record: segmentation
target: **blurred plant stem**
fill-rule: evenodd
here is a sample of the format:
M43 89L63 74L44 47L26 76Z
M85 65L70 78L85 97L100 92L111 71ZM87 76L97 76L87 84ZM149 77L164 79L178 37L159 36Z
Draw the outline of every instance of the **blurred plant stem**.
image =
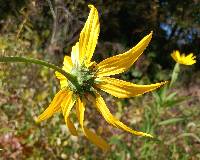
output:
M176 80L177 80L179 72L180 72L180 68L179 63L176 63L173 70L171 80L169 87L170 89Z
M79 86L77 81L75 77L68 73L63 70L57 66L48 62L36 59L30 58L21 57L17 56L10 56L12 57L4 56L0 56L0 62L4 62L7 63L12 62L16 62L31 63L43 66L50 68L64 75L70 82L76 86Z

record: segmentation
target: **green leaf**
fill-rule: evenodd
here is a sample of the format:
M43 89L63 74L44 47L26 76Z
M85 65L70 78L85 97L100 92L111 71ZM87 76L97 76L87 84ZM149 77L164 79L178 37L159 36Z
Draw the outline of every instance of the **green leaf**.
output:
M159 123L157 124L160 125L168 125L180 122L185 120L185 118L173 118L166 120L162 121Z
M181 97L179 98L174 100L174 99L166 101L164 105L166 106L164 107L172 107L184 101L190 97Z
M174 98L177 94L177 92L174 92L170 94L166 97L166 101L168 101Z

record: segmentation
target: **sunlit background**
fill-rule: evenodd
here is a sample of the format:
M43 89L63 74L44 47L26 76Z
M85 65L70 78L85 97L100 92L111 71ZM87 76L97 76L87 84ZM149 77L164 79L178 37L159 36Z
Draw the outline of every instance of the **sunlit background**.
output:
M104 93L102 95L113 114L126 124L136 129L153 134L157 140L141 137L137 137L108 125L91 104L87 104L86 115L86 124L109 142L111 149L108 153L103 152L84 137L80 128L79 137L71 136L66 127L62 114L56 114L51 118L39 124L34 123L36 118L48 105L59 89L59 82L56 78L53 71L43 67L27 64L6 64L0 63L0 160L14 159L43 160L49 159L86 160L102 159L115 160L163 160L167 159L180 160L196 160L200 159L200 58L200 0L194 0L145 0L141 1L137 0L96 0L92 1L72 0L0 0L0 55L14 55L31 57L48 61L62 67L63 56L70 54L72 46L78 41L79 35L89 13L88 4L93 4L98 10L100 18L101 29L98 44L93 59L97 62L116 54L122 53L135 45L146 35L153 31L153 38L145 52L128 72L121 74L118 78L141 84L148 84L166 80L170 80L175 63L170 55L173 50L178 50L182 53L194 53L197 57L197 63L191 66L181 65L178 79L170 89L166 91L162 89L133 98L127 99L118 99ZM78 128L78 122L74 113L73 118Z

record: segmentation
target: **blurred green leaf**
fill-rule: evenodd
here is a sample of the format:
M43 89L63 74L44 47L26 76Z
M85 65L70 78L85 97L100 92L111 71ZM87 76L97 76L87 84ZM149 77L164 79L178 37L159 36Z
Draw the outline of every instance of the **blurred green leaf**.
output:
M190 97L179 97L175 99L170 99L166 101L165 100L164 106L167 107L174 107L184 101Z
M168 101L174 98L177 94L177 92L173 92L171 93L167 96L165 100Z
M170 118L172 119L165 120L158 123L158 125L168 125L180 122L185 120L185 118Z

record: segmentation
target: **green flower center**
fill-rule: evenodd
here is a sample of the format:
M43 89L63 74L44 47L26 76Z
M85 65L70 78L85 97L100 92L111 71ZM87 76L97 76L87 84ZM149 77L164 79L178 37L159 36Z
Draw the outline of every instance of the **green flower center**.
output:
M70 74L74 77L74 81L76 81L76 85L73 84L69 81L68 81L70 89L75 92L79 94L80 95L82 95L87 92L92 92L93 88L92 86L93 86L95 78L94 76L94 72L90 70L90 69L83 66L79 67L73 67L71 72Z

